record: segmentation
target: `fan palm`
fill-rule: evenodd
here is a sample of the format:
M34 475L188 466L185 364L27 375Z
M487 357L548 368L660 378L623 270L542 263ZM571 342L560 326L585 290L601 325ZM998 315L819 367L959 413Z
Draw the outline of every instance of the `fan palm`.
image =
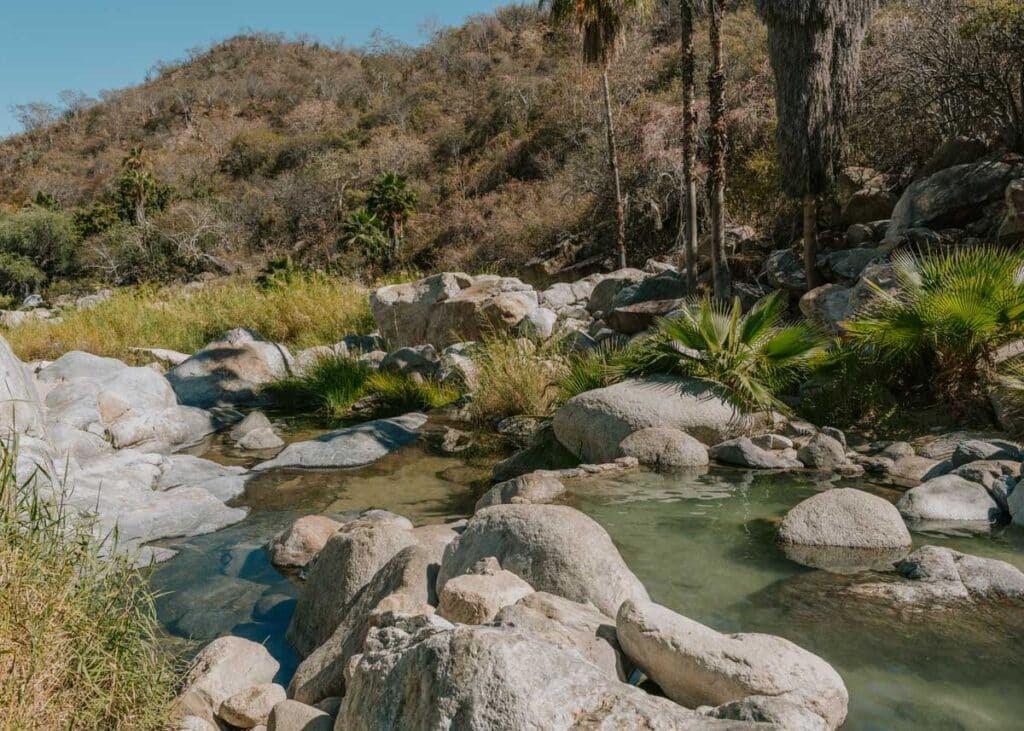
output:
M816 328L806 323L785 323L786 300L783 293L775 292L761 299L745 315L737 297L731 303L707 298L685 304L677 314L659 321L655 333L631 354L626 369L633 373L667 372L707 381L715 385L728 400L744 410L778 410L786 413L790 409L777 398L780 392L797 382L825 353L828 341Z
M625 211L621 188L615 131L612 114L609 78L609 68L623 45L625 20L630 13L642 14L647 12L652 0L540 0L540 8L549 8L552 20L558 23L572 22L582 37L583 57L586 63L600 66L602 73L606 133L611 181L615 198L616 214L616 237L620 267L626 267L625 230Z
M1019 252L993 247L977 247L940 255L896 254L892 259L899 287L895 294L876 287L874 297L847 327L854 344L875 358L899 367L923 367L936 395L961 407L975 399L980 389L994 374L996 348L1024 334L1024 256Z
M386 262L389 257L389 243L383 222L375 215L364 209L360 209L350 215L343 225L339 243L342 248L359 250L371 263Z
M405 226L418 203L418 196L414 189L409 188L405 177L395 173L386 173L378 178L374 183L366 202L366 208L383 223L391 242L392 256L397 256L400 248Z

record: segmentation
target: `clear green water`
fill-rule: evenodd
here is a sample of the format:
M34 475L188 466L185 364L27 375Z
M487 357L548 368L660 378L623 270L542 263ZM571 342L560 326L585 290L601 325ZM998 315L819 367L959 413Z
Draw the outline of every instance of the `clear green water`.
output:
M839 590L849 579L806 569L787 560L773 544L775 525L792 505L830 484L800 477L717 470L706 475L667 477L638 472L616 478L591 478L571 484L569 502L596 519L609 531L632 570L644 581L654 600L723 631L758 631L781 635L824 657L842 674L851 694L850 714L844 729L978 730L1024 728L1024 609L1004 607L926 613L895 610L840 595ZM283 639L298 585L269 565L262 547L268 538L298 516L315 512L341 515L373 507L394 510L418 522L441 522L468 514L487 474L452 459L433 457L414 447L359 471L269 474L251 484L245 502L253 507L249 519L224 531L171 544L182 552L154 573L156 587L170 593L160 601L161 619L172 634L204 640L229 632L266 643L281 661L284 680L297 662ZM1024 570L1024 531L1013 529L978 538L915 536L915 544L933 543L1009 561Z

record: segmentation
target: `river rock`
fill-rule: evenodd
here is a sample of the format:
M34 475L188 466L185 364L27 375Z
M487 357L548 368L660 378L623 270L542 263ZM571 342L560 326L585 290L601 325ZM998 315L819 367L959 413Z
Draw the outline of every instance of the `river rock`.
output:
M612 308L616 296L620 291L633 284L644 281L649 275L638 269L627 268L614 271L600 276L592 288L586 307L590 313L606 312Z
M482 335L492 331L512 333L525 317L538 308L537 293L529 286L514 278L488 275L473 277L460 273L441 273L415 282L384 287L372 292L370 299L371 309L383 337L393 349L429 343L439 348L465 340L480 340Z
M660 375L639 379L630 379L608 387L585 392L570 399L556 413L553 420L554 433L561 444L585 461L605 464L619 456L619 446L624 439L637 430L652 427L667 427L683 431L706 444L716 444L750 427L752 422L705 383Z
M293 373L293 359L287 348L280 344L268 342L252 331L240 328L227 332L195 353L184 362L170 370L166 376L181 404L205 408L220 404L236 405L261 403L267 400L262 391L264 386Z
M263 645L239 637L225 636L214 640L197 655L183 681L182 690L177 703L182 715L193 715L213 723L217 711L225 700L252 686L271 683L279 669L279 664Z
M270 713L274 706L286 700L286 693L284 687L272 683L255 685L236 693L221 703L217 714L220 719L240 729L250 729L266 723Z
M934 230L953 227L961 227L981 217L985 206L1002 198L1010 180L1024 176L1024 165L995 161L985 161L951 167L914 182L905 190L896 205L890 220L887 236L896 237L906 229L923 226Z
M838 333L842 332L841 323L851 317L851 302L852 288L836 284L825 284L805 293L799 300L799 309L806 318L825 325L833 332Z
M1021 475L1022 463L1017 461L1009 460L979 460L957 468L950 473L972 482L978 483L985 487L1003 511L1009 511L1009 497Z
M379 729L456 728L466 731L492 731L496 729L542 729L556 731L585 728L602 729L649 729L661 731L683 731L760 728L756 726L708 719L662 698L653 697L636 688L612 680L576 652L516 631L501 628L466 625L454 627L440 619L415 630L410 624L371 630L364 653L353 663L347 692L336 727L348 731L375 731Z
M305 657L326 641L344 619L347 606L359 592L390 559L401 550L415 542L411 523L403 517L384 511L371 511L357 520L343 524L329 537L309 569L305 587L299 598L287 635L291 644L301 656Z
M566 506L513 504L490 507L475 514L469 521L463 533L446 548L438 581L438 594L442 593L447 581L468 571L481 559L494 556L503 568L514 573L539 591L546 591L577 602L591 602L599 611L612 615L622 602L632 598L646 600L646 590L625 564L607 533L599 524L575 509Z
M615 620L589 605L577 603L546 592L534 592L526 595L514 604L506 606L498 611L494 618L493 625L516 629L537 638L565 647L576 649L589 661L604 671L609 678L626 681L629 671L623 662L615 631Z
M972 462L984 460L1019 460L1021 456L1019 446L1010 442L999 440L987 440L971 439L959 443L951 456L951 460L954 467L958 467Z
M474 510L478 511L494 505L518 503L532 503L536 504L549 503L555 500L565 493L566 488L558 478L551 474L541 471L536 471L500 483L494 486L477 501Z
M417 412L398 417L372 421L324 434L313 440L291 443L274 458L256 465L253 469L259 471L280 468L336 468L361 466L372 463L392 452L418 440L419 430L427 421L427 417Z
M270 419L262 412L257 410L251 412L240 422L231 429L228 436L234 441L239 441L249 433L264 429L272 429L272 425Z
M687 707L712 706L738 701L749 696L771 696L812 712L824 721L828 729L840 728L847 715L848 694L842 679L830 665L818 657L783 638L755 633L726 635L651 602L626 602L619 610L616 621L617 635L624 651L671 699Z
M831 470L844 467L849 464L845 449L841 443L834 438L823 433L817 433L803 446L797 450L797 459L809 468L823 470Z
M802 293L807 291L807 284L806 275L802 261L791 249L780 249L770 253L765 262L765 275L769 285L774 288L786 290L795 293Z
M512 573L501 569L496 561L489 563L485 561L471 572L448 580L438 597L438 614L453 623L472 624L483 624L491 621L501 608L515 603L520 599L534 592L533 587Z
M377 572L366 586L343 608L342 619L330 637L299 665L289 685L289 695L297 700L314 703L328 697L346 695L345 670L351 658L362 651L367 634L371 628L383 622L387 616L432 614L437 603L437 594L433 591L441 554L417 544L399 551Z
M719 462L736 466L760 469L785 469L802 468L803 464L799 461L767 451L757 446L748 437L738 437L720 443L712 447L709 451L711 458Z
M243 450L256 451L264 451L278 449L286 444L271 428L263 428L248 433L236 442L236 446Z
M180 454L170 456L160 461L161 471L155 489L166 491L184 487L198 487L205 490L221 501L226 502L243 494L247 483L253 476L242 467L224 465L192 455Z
M656 469L669 471L704 466L709 463L708 447L682 430L666 427L650 427L639 429L626 437L619 445L619 456L636 458L640 464Z
M319 515L310 515L299 518L288 527L273 537L267 547L271 562L275 566L283 568L304 568L321 551L331 537L341 528L342 524L328 517Z
M627 335L634 335L642 332L654 326L658 319L665 317L678 310L684 299L666 299L644 301L616 307L604 316L605 323L615 332Z
M955 475L944 475L932 479L907 491L897 502L897 507L906 520L923 522L988 524L998 519L1001 513L999 505L983 486Z
M331 731L334 727L334 718L325 712L315 707L293 700L286 700L275 705L270 714L267 725L267 731Z

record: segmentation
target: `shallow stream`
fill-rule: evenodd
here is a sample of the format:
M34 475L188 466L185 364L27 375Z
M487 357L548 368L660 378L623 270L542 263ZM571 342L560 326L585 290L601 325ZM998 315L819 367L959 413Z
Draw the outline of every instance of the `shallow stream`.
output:
M852 699L845 730L998 730L1024 727L1024 611L1004 607L938 612L900 611L839 595L846 578L804 568L787 560L773 542L776 524L791 506L831 484L801 476L716 469L705 475L666 477L642 472L570 482L569 502L601 523L611 534L627 563L646 585L653 599L687 616L727 632L766 632L786 637L829 661L844 678ZM205 641L228 632L266 643L282 663L280 680L286 681L297 661L283 639L299 585L270 566L262 545L295 518L312 512L342 516L370 508L384 508L407 516L417 524L467 517L487 480L488 471L411 447L364 469L332 472L281 472L262 475L250 484L244 502L252 508L248 520L214 534L168 543L181 553L154 572L155 587L167 593L159 602L160 617L171 634ZM1024 531L1014 528L985 536L956 538L914 534L915 546L931 543L1008 561L1024 571ZM228 452L215 448L205 456L225 462L244 463ZM848 483L893 498L897 493L864 483Z

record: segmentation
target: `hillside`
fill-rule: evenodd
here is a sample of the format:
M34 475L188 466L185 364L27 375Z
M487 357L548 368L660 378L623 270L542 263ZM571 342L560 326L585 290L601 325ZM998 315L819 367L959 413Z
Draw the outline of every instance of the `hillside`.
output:
M388 172L404 175L419 200L408 226L399 268L513 271L533 255L565 240L582 245L581 255L606 251L615 227L608 187L598 78L579 61L578 41L570 31L553 29L531 3L472 19L460 28L439 31L421 48L409 48L380 39L364 50L336 49L312 42L265 35L235 37L177 63L158 65L146 83L67 108L59 120L0 142L0 200L9 214L34 200L37 216L0 232L0 289L15 296L64 279L118 284L195 276L203 272L257 271L270 260L288 255L299 264L364 275L380 275L382 266L357 246L338 245L347 220L364 202L375 179ZM677 3L662 0L642 25L633 29L611 76L628 213L629 256L636 263L671 248L677 236L681 169ZM747 2L738 2L726 18L730 179L728 218L788 246L797 224L778 190L773 135L775 124L764 28ZM944 135L957 131L916 98L899 73L899 52L911 30L904 21L910 11L936 4L934 0L887 3L876 19L864 62L865 94L855 122L849 159L893 174L896 187L927 157ZM142 227L125 199L136 171L145 171L151 204ZM706 62L706 33L699 32L698 57ZM706 102L698 101L703 129Z

